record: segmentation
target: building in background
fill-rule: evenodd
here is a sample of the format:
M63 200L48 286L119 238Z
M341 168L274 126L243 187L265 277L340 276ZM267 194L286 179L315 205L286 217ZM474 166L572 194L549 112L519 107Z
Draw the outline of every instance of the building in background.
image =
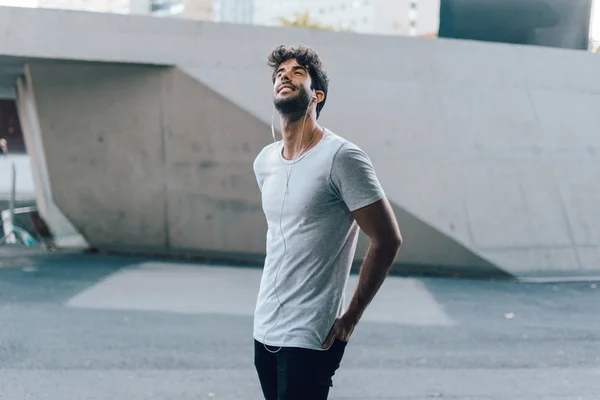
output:
M149 9L148 14L163 17L176 17L198 20L213 21L213 4L214 0L147 0L149 3L148 7Z
M146 15L152 15L160 17L177 17L201 20L213 20L213 2L216 0L38 0L37 6L44 8L63 9L115 13L128 13Z
M215 0L213 6L213 20L216 22L224 22L233 23L252 24L254 21L254 6L255 0Z
M367 33L390 35L427 36L437 36L439 21L439 0L370 0L373 8L373 24L371 32L364 32Z
M251 24L253 21L254 0L129 0L136 3L135 8L138 13L146 13L154 16L167 17L177 17L200 20L220 22L241 23ZM146 2L145 6L140 3Z
M214 0L184 0L184 9L182 15L183 18L206 21L212 21L214 17L213 14L213 4Z
M131 0L38 0L37 7L59 9L80 10L98 12L121 13L130 13L130 4Z
M0 5L10 5L105 12L142 14L160 17L172 17L221 22L278 26L282 25L282 19L292 21L298 16L306 13L311 23L337 30L346 30L358 33L371 34L437 37L439 33L440 21L440 0L0 0ZM597 48L600 37L600 0L575 0L570 7L572 15L577 14L575 5L595 3L591 18L589 48ZM446 4L471 4L481 5L479 0L444 0ZM550 0L529 0L527 4L543 3L547 6L561 2ZM467 25L473 27L481 25L481 18L467 18ZM536 30L536 36L552 36L551 29ZM577 33L572 29L563 36L585 35L582 29ZM521 3L521 0L496 0L495 3ZM564 23L554 31L562 32Z
M293 19L295 15L307 13L312 21L321 25L330 26L337 30L350 30L358 33L411 35L428 36L437 33L439 18L439 0L255 0L254 23L260 25L281 25L281 18Z
M161 17L176 17L197 20L238 23L252 23L253 19L253 12L254 0L129 0L136 3L131 8L136 10L135 13L146 14Z

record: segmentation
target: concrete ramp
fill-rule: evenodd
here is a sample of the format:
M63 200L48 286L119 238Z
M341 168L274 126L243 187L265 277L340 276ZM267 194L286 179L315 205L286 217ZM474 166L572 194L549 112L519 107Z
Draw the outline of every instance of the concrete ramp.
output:
M458 241L453 237L440 231L434 226L425 222L398 205L394 198L390 197L393 209L403 233L404 243L403 248L397 259L397 265L393 267L395 273L418 273L436 275L452 275L458 277L466 276L473 277L494 277L503 278L510 277L511 274L487 260ZM366 253L368 246L368 241L365 235L361 233L358 254L361 260Z

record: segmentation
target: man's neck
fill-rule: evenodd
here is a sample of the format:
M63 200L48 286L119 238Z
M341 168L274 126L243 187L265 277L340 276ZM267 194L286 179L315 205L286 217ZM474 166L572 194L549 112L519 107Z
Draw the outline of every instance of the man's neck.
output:
M313 147L319 141L322 130L313 116L309 114L308 116L303 115L299 117L295 116L282 115L281 120L281 124L284 148L283 149L283 157L289 160L297 158L303 153Z

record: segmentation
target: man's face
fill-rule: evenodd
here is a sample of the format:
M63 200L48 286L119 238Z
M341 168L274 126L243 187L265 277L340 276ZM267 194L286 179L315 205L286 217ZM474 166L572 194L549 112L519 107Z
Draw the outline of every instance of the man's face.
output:
M281 114L303 114L307 111L312 95L310 75L306 69L298 64L296 60L292 59L284 62L278 68L275 73L274 92L274 105Z

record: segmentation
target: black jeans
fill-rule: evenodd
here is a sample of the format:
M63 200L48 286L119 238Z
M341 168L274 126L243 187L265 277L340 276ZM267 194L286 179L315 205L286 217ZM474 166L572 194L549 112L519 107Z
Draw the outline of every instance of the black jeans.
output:
M335 340L332 346L327 351L313 350L300 348L284 347L275 353L269 352L262 343L255 340L255 364L265 400L324 400L328 398L329 390L333 385L332 378L339 366L345 350L346 342ZM275 351L280 348L267 346L268 350Z

